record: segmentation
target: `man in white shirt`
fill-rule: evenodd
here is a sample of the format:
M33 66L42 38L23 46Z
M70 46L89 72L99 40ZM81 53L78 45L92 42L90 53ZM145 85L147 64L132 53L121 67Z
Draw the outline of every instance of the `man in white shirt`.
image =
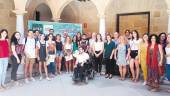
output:
M25 46L24 52L26 57L25 62L25 67L24 71L25 77L25 82L28 83L29 83L29 79L33 81L35 81L35 80L32 76L33 64L35 63L36 53L36 42L34 38L33 31L31 30L28 31L28 36L25 38L23 42Z
M84 51L82 47L79 47L79 51L78 54L74 55L76 58L76 63L74 67L77 67L77 64L81 64L82 67L83 65L83 64L87 62L88 59L89 61L89 55L85 52Z
M88 61L86 60L89 60L89 55L85 52L84 51L82 47L79 47L79 51L76 53L72 55L76 58L76 63L74 67L74 78L76 79L77 78L81 78L79 79L83 80L83 73L85 69L85 68L84 64Z

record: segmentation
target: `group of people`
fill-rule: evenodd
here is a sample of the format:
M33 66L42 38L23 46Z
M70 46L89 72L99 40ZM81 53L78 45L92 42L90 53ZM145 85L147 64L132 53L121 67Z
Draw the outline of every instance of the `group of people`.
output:
M10 40L8 38L8 32L5 28L0 31L0 89L6 88L5 84L5 80L8 63L9 57L12 61L11 66L12 66L11 77L11 81L17 85L19 84L17 77L18 68L20 64L24 64L24 73L25 83L29 83L31 81L35 81L33 74L33 69L38 72L41 80L43 79L43 73L45 73L45 79L49 80L59 74L62 74L63 70L68 74L73 72L76 65L77 59L74 54L79 54L79 48L81 48L81 52L87 53L89 57L93 59L94 63L94 68L97 75L102 75L102 67L105 66L105 78L111 79L116 72L120 74L120 80L125 80L128 74L133 82L138 82L140 78L140 75L142 75L144 81L143 85L148 85L148 90L153 91L159 91L160 83L165 80L170 82L170 34L162 33L158 36L155 34L150 35L146 33L140 38L137 30L132 31L128 30L125 31L124 35L119 35L119 32L113 32L113 39L110 34L106 33L104 38L98 33L92 33L91 37L87 39L87 35L85 34L78 33L72 37L65 32L63 36L60 34L54 35L54 30L50 29L48 35L42 34L38 31L28 30L27 35L24 39L19 32L14 32ZM142 74L139 73L142 69ZM170 90L167 91L170 92Z

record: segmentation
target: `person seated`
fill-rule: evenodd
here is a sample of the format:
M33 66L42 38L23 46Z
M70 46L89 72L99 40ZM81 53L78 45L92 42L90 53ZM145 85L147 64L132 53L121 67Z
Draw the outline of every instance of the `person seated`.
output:
M89 60L89 54L85 52L84 51L82 47L79 47L79 51L72 55L76 58L76 64L75 62L74 68L76 68L78 64L81 64L82 67L84 64L85 63Z
M85 69L84 64L88 62L87 61L89 60L89 55L85 52L84 51L82 47L79 47L78 53L77 51L75 54L72 55L76 58L76 62L74 66L74 76L75 80L78 79L79 81L79 78L82 82L83 81L84 73Z

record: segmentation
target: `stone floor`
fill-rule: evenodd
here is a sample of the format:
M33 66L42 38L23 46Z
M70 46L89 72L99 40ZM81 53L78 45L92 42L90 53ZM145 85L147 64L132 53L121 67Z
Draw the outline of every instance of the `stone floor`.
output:
M0 96L170 96L170 93L167 93L163 91L159 92L151 92L147 91L146 87L142 85L142 82L134 83L127 79L126 81L122 81L118 80L118 77L113 77L113 79L106 79L103 77L95 77L95 79L88 82L90 83L86 84L75 84L73 83L71 78L71 74L64 74L54 78L50 81L44 80L40 81L39 82L38 77L35 82L31 82L27 84L22 84L24 85L19 87L15 86L14 86L6 90L7 91L0 92ZM23 82L23 80L19 81L22 82Z

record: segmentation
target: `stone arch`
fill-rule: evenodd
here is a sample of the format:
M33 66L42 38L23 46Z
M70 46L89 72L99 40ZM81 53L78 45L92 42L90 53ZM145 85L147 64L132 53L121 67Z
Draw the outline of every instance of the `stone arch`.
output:
M65 7L73 1L76 1L74 0L68 0L66 1L65 1L59 9L58 13L57 14L58 16L56 17L60 17L60 16ZM99 11L96 4L94 0L90 0L94 5L98 12L99 12Z
M61 13L60 18L61 22L66 22L62 20L62 16L64 16L64 14L65 8L69 9L72 13L73 11L72 16L76 18L73 19L75 20L70 20L73 22L78 22L76 15L77 17L78 15L78 14L75 9L74 6L70 5L67 5L63 10ZM68 22L67 21L67 23L68 23Z
M43 5L50 9L50 12L53 16L53 12L51 7L49 3L48 4L48 0L35 0L37 1L33 0L28 0L26 6L25 7L27 12L28 10L28 14L27 18L33 18L34 14L35 11L38 6Z

